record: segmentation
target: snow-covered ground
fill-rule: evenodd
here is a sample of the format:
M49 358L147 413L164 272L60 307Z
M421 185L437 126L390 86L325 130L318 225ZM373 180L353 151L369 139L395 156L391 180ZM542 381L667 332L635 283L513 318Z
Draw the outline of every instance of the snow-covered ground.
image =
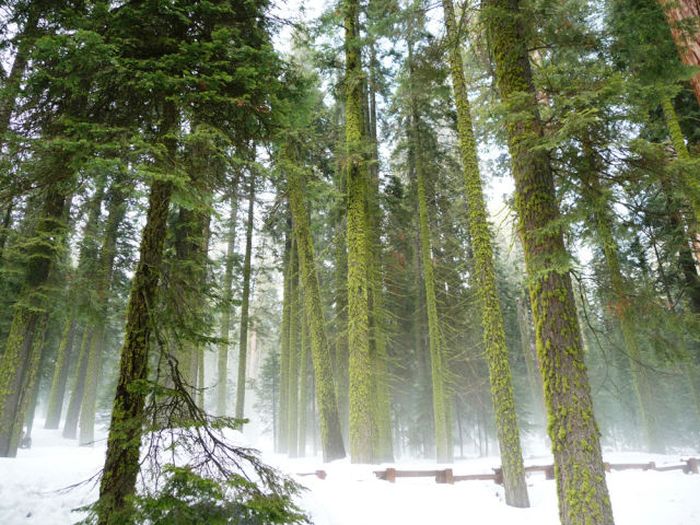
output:
M302 497L302 504L317 525L429 525L433 524L558 525L558 517L554 482L545 480L542 473L531 474L528 483L532 508L516 509L504 505L502 488L489 481L468 481L447 485L437 485L432 478L400 479L394 484L376 479L372 471L384 467L351 465L346 460L324 465L317 459L290 460L278 455L266 454L265 459L291 474L315 471L320 468L328 472L325 481L312 476L297 478L309 489ZM34 434L34 447L30 450L21 450L17 459L0 459L0 525L28 524L59 525L74 523L81 515L71 511L96 499L96 486L87 484L66 492L61 489L87 479L99 470L104 456L104 447L78 448L74 442L60 438L60 432L37 429ZM607 474L617 525L700 525L700 475L685 475L681 471L659 472L634 470ZM612 462L639 462L656 461L657 465L679 463L679 456L617 453L606 455L606 460ZM499 463L497 457L457 461L452 467L455 474L486 473ZM430 462L399 463L400 468L434 468ZM544 464L549 458L527 459L527 464Z

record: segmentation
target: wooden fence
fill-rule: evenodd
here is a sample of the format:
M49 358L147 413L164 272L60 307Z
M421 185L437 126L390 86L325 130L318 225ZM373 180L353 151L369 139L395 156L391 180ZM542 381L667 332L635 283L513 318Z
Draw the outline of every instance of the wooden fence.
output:
M455 475L452 468L433 470L398 470L394 468L389 468L373 472L378 478L393 483L399 478L434 477L436 483L443 484L452 484L459 481L480 480L491 480L498 484L503 484L502 468L493 468L493 473ZM629 470L651 470L663 472L674 470L680 470L688 474L700 474L700 461L696 458L689 458L678 465L668 465L657 467L654 462L642 463L604 463L606 472ZM543 472L546 479L554 479L554 465L533 465L525 467L526 473L537 472Z
M398 478L434 477L436 484L452 484L459 481L482 480L491 480L498 484L503 485L502 468L494 468L492 473L486 473L455 475L452 468L425 470L401 470L391 467L384 470L373 471L376 477L394 484ZM681 464L658 466L653 462L643 463L604 463L606 472L630 470L636 469L645 471L650 470L661 472L680 470L687 474L700 474L700 461L696 458L692 457L685 460L681 459ZM554 465L532 465L525 468L526 473L541 472L545 473L545 479L554 479ZM328 476L325 470L317 470L313 472L298 473L297 476L315 476L323 481Z

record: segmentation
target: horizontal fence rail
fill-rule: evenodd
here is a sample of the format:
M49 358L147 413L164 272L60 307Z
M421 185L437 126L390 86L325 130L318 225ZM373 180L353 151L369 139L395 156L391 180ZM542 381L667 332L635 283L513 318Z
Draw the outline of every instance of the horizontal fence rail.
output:
M410 478L433 477L438 484L451 484L462 481L481 480L490 480L499 485L503 484L502 468L493 468L493 473L482 473L455 475L452 468L442 469L414 470L401 470L391 467L384 470L374 470L375 477L395 484L397 478ZM671 465L656 466L655 462L639 463L604 463L606 472L616 471L635 470L665 472L675 470L680 470L687 474L700 474L700 460L693 458L681 459L679 464ZM546 479L551 480L555 478L554 465L532 465L525 467L525 473L543 472ZM322 480L326 480L327 474L325 470L317 470L313 472L296 473L301 477L314 476Z

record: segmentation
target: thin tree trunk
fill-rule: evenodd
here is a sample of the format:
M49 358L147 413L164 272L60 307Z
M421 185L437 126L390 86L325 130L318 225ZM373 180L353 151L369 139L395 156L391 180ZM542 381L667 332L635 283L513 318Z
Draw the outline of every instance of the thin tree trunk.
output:
M126 213L126 194L118 186L124 182L118 178L112 189L108 207L108 212L99 259L99 264L95 281L95 314L94 331L88 352L85 385L81 405L79 425L79 445L92 445L94 438L94 428L96 412L97 389L99 385L102 365L102 354L104 350L106 332L108 319L108 301L113 277L119 227L123 220Z
M616 320L624 342L631 374L632 383L636 398L640 427L646 447L650 452L663 453L664 447L660 435L654 407L654 396L652 392L651 380L642 358L630 303L630 298L621 268L617 244L615 240L609 206L605 192L600 183L594 151L588 140L584 140L584 154L588 164L586 173L581 174L585 192L592 210L597 238L603 253L610 281L611 301L609 305L611 313Z
M290 302L288 342L288 381L286 394L288 411L287 422L288 451L290 457L296 457L298 444L298 384L299 380L298 373L300 323L301 321L301 293L303 293L300 283L299 262L297 243L293 238L290 265L291 276L290 287ZM293 220L292 226L293 230L295 225Z
M223 289L220 340L218 357L217 400L217 415L226 416L226 410L228 387L228 356L230 341L231 320L233 292L232 288L234 263L238 201L237 189L240 176L236 176L231 189L229 225Z
M428 343L431 366L433 413L437 462L444 463L451 461L453 456L451 430L447 413L447 395L446 391L444 361L437 306L430 234L421 141L420 122L415 94L412 90L410 100L411 108L410 141L411 156L414 162L417 190L419 233L421 262L428 323ZM408 49L409 74L413 77L413 42L409 40Z
M71 384L72 386L70 400L66 412L66 417L62 434L64 438L73 439L77 438L77 430L86 380L88 360L90 350L94 337L94 331L90 328L86 328L83 333L79 354Z
M561 521L563 525L611 525L614 521L606 483L599 438L599 431L595 419L569 270L569 258L564 243L552 172L547 153L537 141L543 134L528 56L526 30L519 0L489 0L484 6L484 19L491 48L494 57L496 82L501 98L518 118L507 119L505 127L516 190L515 203L523 242L533 315L535 322L539 362L542 369L549 419L548 426L554 459Z
M292 295L291 289L292 273L292 261L296 257L293 252L293 238L291 218L291 212L287 222L287 230L285 242L283 312L280 340L280 408L278 448L278 452L285 453L289 452L289 438L288 434L289 422L288 398L287 393L289 389L289 376L290 344L289 331Z
M299 167L290 162L288 173L288 184L290 204L294 225L294 232L298 252L304 301L303 308L309 324L308 328L314 372L315 397L318 402L319 408L321 443L325 462L345 457L345 450L342 439L329 346L327 339L325 322L321 300L320 289L316 267L313 243L307 210L303 198L303 180ZM296 159L295 155L290 158Z
M251 264L254 220L255 186L255 177L251 169L249 176L249 183L248 208L246 232L246 245L243 270L243 285L241 307L241 317L239 347L239 354L236 403L236 418L244 418L244 413L246 382L247 348L248 337Z
M308 404L308 381L309 369L308 365L309 357L309 334L308 317L303 309L301 323L300 359L299 372L300 379L299 392L299 422L298 453L299 457L305 457L306 449L306 443L308 420L307 422Z
M529 507L529 502L522 456L519 427L516 414L511 372L506 344L504 323L497 291L492 242L478 161L476 145L463 67L460 42L452 0L442 0L448 41L452 82L457 112L457 123L466 195L468 206L468 220L476 280L481 306L481 321L493 403L503 471L506 504L517 507Z

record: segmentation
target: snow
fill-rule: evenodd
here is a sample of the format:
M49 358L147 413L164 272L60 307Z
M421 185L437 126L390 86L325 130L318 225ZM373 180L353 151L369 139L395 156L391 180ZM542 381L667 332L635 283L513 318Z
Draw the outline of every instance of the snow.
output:
M502 488L489 481L466 481L448 485L436 484L433 478L397 479L394 484L376 478L372 472L388 466L352 465L346 460L323 465L319 458L289 459L281 455L264 454L264 459L289 474L310 473L322 468L327 474L325 481L312 476L296 477L307 489L299 500L316 525L424 525L428 524L555 525L559 524L554 481L545 480L543 473L531 473L527 481L532 508L517 509L505 506ZM60 431L35 429L33 449L20 451L18 458L0 458L0 525L25 524L60 525L77 522L83 514L71 510L96 500L97 492L94 483L83 484L71 490L60 490L89 478L99 470L104 458L104 441L92 448L78 448L74 441L61 438ZM630 470L607 475L617 525L700 525L700 475L686 475L679 471L661 472ZM613 463L645 462L654 461L659 465L679 463L681 456L634 453L609 453L604 458ZM458 460L451 466L455 474L486 473L499 464L498 457ZM428 460L396 463L400 469L432 469L436 466ZM527 458L526 464L547 464L550 457Z

